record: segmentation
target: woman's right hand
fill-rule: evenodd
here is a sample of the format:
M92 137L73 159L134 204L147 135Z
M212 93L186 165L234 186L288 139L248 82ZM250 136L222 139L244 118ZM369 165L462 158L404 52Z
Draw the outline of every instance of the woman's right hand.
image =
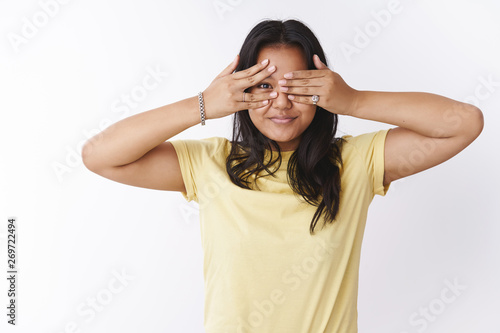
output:
M205 112L205 119L214 119L223 117L245 109L255 109L267 105L272 98L269 93L245 93L245 102L243 102L243 94L246 89L255 85L271 75L276 69L274 65L266 69L269 63L268 59L264 60L264 63L259 63L247 69L234 73L239 61L239 55L237 55L234 61L217 76L203 93Z

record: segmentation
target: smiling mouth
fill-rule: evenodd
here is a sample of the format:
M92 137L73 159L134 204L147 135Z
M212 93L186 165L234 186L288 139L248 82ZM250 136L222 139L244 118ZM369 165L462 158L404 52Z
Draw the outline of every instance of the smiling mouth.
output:
M271 118L269 119L275 123L280 124L284 124L292 122L293 120L297 118L298 117L291 118L293 117L289 117L285 118Z

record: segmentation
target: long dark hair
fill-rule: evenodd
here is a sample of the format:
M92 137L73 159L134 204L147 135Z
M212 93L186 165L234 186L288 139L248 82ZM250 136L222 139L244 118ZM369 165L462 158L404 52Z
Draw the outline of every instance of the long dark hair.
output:
M290 157L287 168L287 180L294 192L301 195L307 203L318 207L312 219L310 226L310 233L314 235L314 229L322 214L325 213L325 221L323 227L327 223L333 223L339 208L340 185L341 147L343 138L335 138L338 116L318 106L315 115L311 123L302 134L301 140L297 148ZM277 142L264 136L255 126L250 117L247 109L234 113L233 134L231 145L231 150L226 160L226 170L232 182L243 188L250 189L250 177L255 174L254 182L260 177L259 173L264 169L270 175L274 175L277 169L272 171L268 168L278 162L278 169L281 164L281 151ZM312 59L313 55L317 54L322 62L328 65L322 48L318 40L310 29L300 21L291 19L286 21L274 20L266 20L259 23L250 31L243 44L239 53L240 61L235 71L239 71L249 68L255 64L261 49L268 46L296 46L303 50L309 69L316 69ZM264 149L271 150L271 144L278 153L278 158L274 160L270 159L268 163L264 164Z

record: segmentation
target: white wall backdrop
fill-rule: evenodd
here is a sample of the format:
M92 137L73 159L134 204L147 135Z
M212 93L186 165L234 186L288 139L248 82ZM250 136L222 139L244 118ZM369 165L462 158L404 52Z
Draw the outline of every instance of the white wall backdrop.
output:
M431 92L478 105L484 113L485 125L482 135L461 153L438 167L393 183L387 195L374 198L367 223L362 251L359 293L359 332L368 333L500 332L497 316L500 311L500 241L498 150L500 90L500 3L495 0L425 0L291 1L235 0L131 1L24 0L0 2L0 171L0 276L1 332L91 333L112 332L203 332L203 290L202 259L197 204L186 202L180 193L143 189L113 182L91 173L81 163L80 150L85 139L122 118L192 96L204 88L235 58L247 33L259 20L297 18L309 25L321 41L331 66L355 89L370 90ZM16 327L7 323L7 218L17 217L17 252L18 266ZM231 136L230 116L190 128L172 139ZM393 126L385 124L341 116L339 135L356 135Z

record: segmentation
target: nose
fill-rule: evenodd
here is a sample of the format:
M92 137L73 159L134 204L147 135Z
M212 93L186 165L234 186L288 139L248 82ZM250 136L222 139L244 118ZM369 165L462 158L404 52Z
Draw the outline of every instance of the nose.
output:
M276 109L285 109L285 110L290 108L292 104L291 100L288 99L288 94L284 93L285 92L280 91L280 86L278 85L276 90L277 94L278 94L276 98L272 99L272 107Z

